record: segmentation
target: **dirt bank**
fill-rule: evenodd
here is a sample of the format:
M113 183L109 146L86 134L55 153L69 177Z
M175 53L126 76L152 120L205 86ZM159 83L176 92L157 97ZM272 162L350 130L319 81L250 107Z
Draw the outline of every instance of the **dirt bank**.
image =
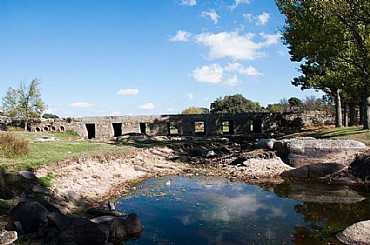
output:
M280 159L275 157L268 159L258 158L248 159L242 163L234 164L225 163L223 164L186 164L182 159L178 157L179 153L167 147L156 147L158 148L137 149L124 154L82 159L77 159L49 165L39 168L35 173L37 177L43 177L50 173L54 176L51 181L52 186L49 191L59 207L65 210L70 210L77 206L80 206L86 203L98 202L118 193L129 191L128 183L134 182L138 179L163 175L186 174L201 174L226 177L232 180L245 180L249 182L276 181L280 181L279 173L292 168L285 164Z

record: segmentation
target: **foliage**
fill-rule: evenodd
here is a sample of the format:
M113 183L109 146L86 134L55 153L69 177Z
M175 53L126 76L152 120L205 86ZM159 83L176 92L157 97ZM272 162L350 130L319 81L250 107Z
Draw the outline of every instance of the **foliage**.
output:
M5 97L3 99L3 106L5 115L11 117L15 117L24 118L26 122L25 125L25 129L27 129L27 123L30 117L40 117L42 113L45 108L45 104L41 101L41 94L39 90L40 81L38 79L34 79L28 86L25 82L20 82L18 89L15 89L11 87L8 90Z
M190 107L188 108L183 110L181 114L207 114L209 113L209 109L207 108L194 107Z
M275 113L279 113L284 112L283 105L280 103L276 103L272 104L268 104L267 108L266 109L270 112Z
M303 89L313 88L322 90L332 96L336 96L337 115L340 110L340 96L344 97L347 101L356 100L360 94L363 98L364 104L370 96L370 1L318 1L310 0L304 1L282 0L275 0L279 9L286 17L286 25L282 31L284 40L290 51L292 61L304 62L301 65L301 71L303 75L296 78L292 81L292 85L299 86ZM367 107L367 113L365 115L364 128L368 129L370 125L369 116L369 107Z
M14 133L8 132L2 132L4 133L0 133L0 155L2 156L9 157L13 157L26 155L29 151L29 141L21 137L17 137Z
M302 106L302 102L299 98L295 97L291 97L290 99L289 97L288 103L293 107L300 107Z
M212 104L211 102L211 108L210 112L213 113L241 113L255 111L261 111L262 109L259 103L258 102L254 102L248 99L247 99L240 94L236 94L236 95L221 97L217 98Z
M42 115L42 118L49 119L55 119L60 117L54 114L53 114L46 113Z

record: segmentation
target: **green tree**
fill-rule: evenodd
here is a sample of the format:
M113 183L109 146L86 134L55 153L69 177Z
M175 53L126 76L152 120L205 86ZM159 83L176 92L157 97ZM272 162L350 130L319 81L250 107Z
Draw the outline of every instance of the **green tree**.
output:
M188 108L183 110L181 114L207 114L209 113L209 109L207 108L194 107L190 107Z
M241 113L255 111L261 111L262 109L259 103L251 101L252 100L247 99L240 94L236 94L236 95L220 97L216 99L212 104L211 102L211 108L210 112L213 113Z
M49 119L55 119L60 117L54 114L46 113L42 115L42 118Z
M27 130L29 118L34 117L40 117L43 111L46 107L41 98L41 94L39 90L40 80L35 79L28 85L24 82L20 82L18 89L15 89L11 87L8 90L6 94L3 98L3 103L4 113L6 116L24 118L25 122L24 129Z
M283 29L283 38L290 51L292 61L305 62L301 67L303 71L304 76L294 81L295 85L303 85L301 89L310 88L321 89L336 98L336 104L337 112L340 112L340 106L341 94L348 91L348 85L354 88L353 84L360 81L358 94L362 94L364 106L367 110L364 114L364 129L369 129L370 125L370 111L369 107L370 99L370 14L370 3L368 0L362 1L319 1L309 0L305 1L287 0L275 0L279 9L286 17L286 25Z
M296 107L302 107L302 102L299 98L295 97L291 97L290 99L289 97L288 103L291 105L289 106Z

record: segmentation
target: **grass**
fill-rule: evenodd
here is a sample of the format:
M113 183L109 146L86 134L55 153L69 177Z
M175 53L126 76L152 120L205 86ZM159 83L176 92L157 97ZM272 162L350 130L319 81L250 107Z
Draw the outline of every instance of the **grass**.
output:
M54 177L52 173L48 173L47 176L43 177L40 177L39 180L40 185L45 186L43 187L48 187L48 188L52 187L51 181L53 177Z
M81 140L72 134L56 133L45 133L23 132L13 132L16 136L21 137L29 141L29 154L17 156L11 158L4 156L0 156L0 167L3 169L13 168L20 169L26 169L31 170L39 166L79 157L88 157L120 152L127 151L128 147L118 147L115 145L97 141L85 140ZM53 141L40 142L38 138L44 136L53 137L57 140Z
M359 141L364 143L368 146L370 146L370 130L364 130L363 131L362 126L355 126L351 127L344 127L336 128L332 127L326 128L311 128L303 130L300 132L292 134L287 135L284 137L301 137L299 136L308 137L313 137L319 139L347 139Z

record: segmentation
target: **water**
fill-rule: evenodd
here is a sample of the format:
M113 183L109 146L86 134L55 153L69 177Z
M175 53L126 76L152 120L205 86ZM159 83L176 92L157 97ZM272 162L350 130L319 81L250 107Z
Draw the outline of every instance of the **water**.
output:
M339 187L298 184L284 184L272 186L260 186L241 183L231 183L224 179L199 176L190 178L177 176L160 178L152 178L140 184L136 190L123 199L118 200L116 208L120 211L137 213L144 226L144 230L138 240L130 240L125 244L290 244L340 244L333 235L340 230L359 221L370 219L370 213L369 190L361 189L357 192L346 187ZM165 184L170 180L170 186Z

